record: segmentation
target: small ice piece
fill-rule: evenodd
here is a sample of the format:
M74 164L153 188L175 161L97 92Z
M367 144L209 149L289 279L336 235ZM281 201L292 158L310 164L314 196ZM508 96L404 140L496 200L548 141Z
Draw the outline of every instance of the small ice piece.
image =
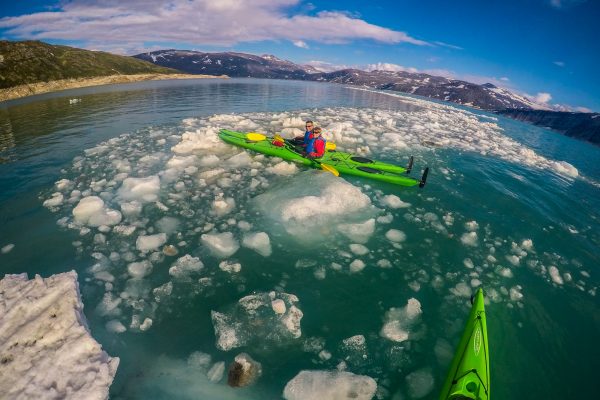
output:
M448 226L452 226L454 222L454 218L452 215L452 213L447 213L442 217L444 221L444 223Z
M403 232L399 230L393 229L391 229L387 231L385 235L387 239L393 242L399 243L400 242L404 242L406 239L406 234Z
M512 270L510 268L498 267L498 269L496 271L498 274L506 278L512 278L513 276Z
M130 263L127 268L129 275L133 278L137 279L141 279L150 274L152 270L152 265L149 261L145 260L141 262Z
M287 176L295 174L299 170L294 163L283 161L278 163L271 167L267 167L265 170L269 173L282 176Z
M143 322L140 326L139 328L141 331L145 331L149 329L152 326L153 320L149 318L145 318Z
M408 387L408 391L409 395L412 399L419 399L424 397L428 395L433 389L435 381L432 372L430 368L425 368L413 372L407 375L405 379Z
M377 384L375 380L369 376L359 375L344 371L317 371L301 371L291 380L287 383L284 389L283 396L286 400L305 400L309 399L330 400L371 400L375 394L377 388Z
M216 215L220 217L225 215L231 212L235 207L235 201L233 198L229 198L223 199L219 198L213 201L212 208Z
M251 229L252 225L246 221L242 220L240 221L238 221L237 224L238 228L243 231L248 231Z
M377 262L377 266L381 268L390 268L392 267L392 263L388 260L386 259L382 259Z
M117 193L122 200L129 201L135 200L142 203L147 202L154 202L158 200L158 193L160 189L160 181L159 176L155 175L144 178L134 178L130 177L125 179L122 184Z
M0 251L2 254L6 254L13 250L13 249L15 246L14 244L10 243L1 248Z
M217 340L217 348L227 351L237 347L254 344L264 346L280 345L292 340L298 339L301 335L300 321L303 316L303 312L294 305L299 300L295 295L279 292L264 293L263 292L246 296L242 298L225 312L212 311L211 316ZM277 313L283 309L279 303L273 304L277 300L282 300L285 304L285 313Z
M377 217L377 222L384 224L388 224L392 222L393 220L393 215L391 214L387 214L382 216Z
M331 359L332 355L329 351L325 350L321 350L318 355L321 360L326 361L330 359Z
M517 286L512 287L509 292L510 294L510 299L513 301L517 301L522 300L523 296L522 292L521 294L522 287L519 285L515 285Z
M174 277L178 279L182 279L187 280L192 274L197 273L204 267L203 263L201 262L199 258L186 254L175 261L172 265L169 270L169 274Z
M145 252L156 249L165 244L168 236L164 233L158 233L160 234L149 235L145 236L141 235L137 237L136 244L136 248L140 251Z
M138 202L140 201L135 201L128 202L124 202L120 204L122 214L126 217L129 218L133 218L139 215L142 211L142 203Z
M463 260L463 264L466 268L473 269L474 267L473 261L469 258L467 258Z
M350 244L350 250L355 254L361 256L369 253L369 249L365 246L361 244Z
M402 308L391 308L386 312L384 324L380 332L380 335L385 338L397 342L402 342L408 340L410 336L410 331L419 320L422 313L420 302L414 298L410 298L408 301L406 306Z
M215 363L208 372L207 376L211 382L216 383L220 382L222 379L224 375L225 367L225 363L222 361Z
M108 332L115 333L121 333L126 331L126 328L120 321L116 320L109 320L105 325L105 327Z
M382 197L381 201L382 205L395 209L402 208L406 208L411 206L411 204L409 203L403 202L398 196L394 195L387 195Z
M465 227L467 230L472 232L477 230L479 227L478 223L475 221L470 221L465 223Z
M461 241L464 245L468 246L475 247L478 245L478 241L477 232L467 232L469 233L464 233L461 237Z
M272 250L269 236L264 232L258 232L256 233L248 233L244 235L242 242L242 246L249 248L255 251L266 258L272 254Z
M106 399L119 364L119 358L111 358L91 335L83 309L76 271L72 271L43 278L38 275L29 281L27 274L6 275L0 281L0 291L2 298L0 302L0 397L8 399L42 399L47 398Z
M520 258L515 255L508 255L505 257L507 261L511 263L512 265L517 266L520 264Z
M557 267L555 266L551 266L547 269L553 282L561 286L564 282Z
M262 367L260 363L254 360L246 353L242 353L237 355L228 370L228 385L232 387L243 387L248 386L255 382L262 373Z
M471 296L472 292L470 288L466 283L462 282L459 282L455 287L450 289L451 292L455 295L459 297L464 297L468 298Z
M472 279L470 283L472 287L476 287L481 286L482 282L478 279L474 278L475 279Z
M521 246L524 250L531 251L533 248L533 243L531 239L526 239L522 241Z
M342 224L338 225L337 230L345 236L354 241L362 244L366 243L375 231L375 219L371 218L363 223L347 224Z
M177 232L179 230L180 222L177 218L171 217L163 217L156 222L156 227L160 233L161 232L170 235Z
M271 305L274 312L278 314L285 314L286 310L286 306L284 301L281 299L276 299L271 302Z
M359 259L355 259L350 263L349 268L351 273L356 273L362 271L365 267L366 266L364 262L363 261Z
M225 272L232 273L237 273L241 271L241 264L227 260L226 260L219 262L219 269L220 269Z
M234 238L232 232L222 232L224 233L210 234L205 234L201 235L201 240L202 244L206 246L215 257L220 258L226 258L232 256L239 248L239 244Z
M63 194L59 192L56 192L52 194L51 198L48 199L43 202L43 206L48 207L46 208L56 207L62 204L64 199L64 198Z

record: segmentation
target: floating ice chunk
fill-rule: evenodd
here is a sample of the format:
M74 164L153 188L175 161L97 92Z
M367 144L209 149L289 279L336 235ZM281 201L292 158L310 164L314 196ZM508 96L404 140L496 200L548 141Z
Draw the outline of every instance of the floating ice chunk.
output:
M430 368L425 368L413 372L407 375L405 379L407 384L409 396L413 399L419 399L424 397L428 395L433 389L435 381Z
M129 218L134 217L136 217L141 213L142 209L142 205L143 204L138 201L134 200L135 201L128 202L124 202L120 204L121 208L121 211L124 216Z
M67 179L62 179L56 182L55 183L55 187L59 190L63 191L68 189L68 188L72 186L73 182Z
M386 259L382 259L377 262L377 266L381 268L390 268L392 267L392 263L388 260Z
M246 353L241 353L235 357L234 361L230 366L228 372L228 385L232 387L244 387L250 385L256 381L262 372L262 368L261 364L254 360Z
M465 223L465 227L467 230L472 232L477 230L479 227L478 223L475 221L470 221Z
M156 226L159 232L165 233L170 235L177 232L179 228L180 224L179 219L172 217L163 217L156 222Z
M451 292L455 295L459 297L464 297L468 298L470 297L472 293L471 289L466 283L462 282L459 282L455 287L450 289Z
M209 371L208 370L207 376L211 382L216 383L220 382L223 378L224 373L225 369L225 363L222 361L214 364Z
M115 333L121 333L126 331L126 328L120 321L116 320L109 320L105 325L105 327L108 332Z
M142 203L147 202L154 202L158 200L158 193L160 189L160 181L158 176L155 175L144 178L126 178L123 182L117 193L120 198L126 201L130 201L135 200Z
M172 265L169 270L169 274L174 277L180 279L188 279L192 274L197 273L204 267L203 263L201 262L199 258L186 254L175 261Z
M564 282L557 267L555 266L551 266L547 269L553 282L561 286Z
M366 266L364 262L363 261L359 259L355 259L350 263L349 268L351 273L356 273L362 271L365 267Z
M361 244L350 244L350 250L355 254L361 256L359 255L364 255L369 253L369 249L365 246Z
M145 331L149 329L152 325L153 324L153 320L149 318L145 318L143 322L139 327L139 328L141 331Z
M343 371L302 371L286 384L284 389L283 396L286 400L304 400L308 399L331 400L369 400L373 398L377 389L377 384L375 380L368 376L358 375Z
M238 221L237 224L238 228L243 231L247 231L251 229L252 227L252 225L246 221L241 220L243 221Z
M452 215L452 213L447 213L442 217L444 221L444 223L448 226L452 226L454 222L454 218Z
M56 192L52 194L51 198L48 199L43 202L43 206L50 208L52 207L56 207L62 204L64 199L64 198L63 194L59 192Z
M156 249L165 244L167 240L167 235L164 233L158 233L160 234L149 235L145 236L141 235L136 239L136 248L140 251L145 252Z
M75 221L81 224L87 224L91 226L111 225L115 225L119 223L121 219L121 213L115 210L105 208L103 200L96 196L89 196L80 200L78 204L73 210Z
M131 263L127 266L128 274L133 278L139 279L143 278L151 273L152 269L152 265L149 261L145 260L144 261Z
M297 339L301 336L300 322L303 315L302 311L294 305L299 301L296 296L285 293L272 292L270 293L259 293L243 297L225 313L212 311L211 315L217 341L217 347L221 350L227 351L237 347L253 344L261 346L267 346L280 345L292 340ZM278 300L284 301L285 311L281 314L283 308Z
M377 218L377 222L384 224L388 224L392 222L393 220L393 215L391 214L385 214L387 215L380 216Z
M294 163L283 161L278 163L271 167L267 167L266 170L269 173L282 176L287 176L292 175L298 172L298 169Z
M233 156L226 160L225 160L224 164L232 168L240 168L248 166L251 164L252 160L248 153L245 151L242 152L237 154Z
M478 237L476 232L467 232L469 233L464 233L461 237L461 241L464 245L468 246L475 247L478 245Z
M232 198L228 198L224 199L220 198L217 198L213 203L212 208L216 215L220 217L229 213L235 208L235 200Z
M398 196L394 195L387 195L382 197L381 202L382 205L395 209L402 208L407 208L411 206L411 204L409 203L403 202Z
M363 223L347 224L341 224L337 226L338 231L351 240L362 244L366 243L375 231L375 219L371 218Z
M403 242L406 240L406 234L403 232L399 230L393 229L391 229L387 231L385 235L388 240L398 243Z
M520 264L520 259L518 256L514 255L509 255L505 256L506 260L512 264L512 265L517 266Z
M521 246L524 250L531 251L533 248L533 243L531 239L526 239L522 241Z
M329 351L325 350L322 350L318 355L321 360L326 361L330 359L331 359L332 355Z
M12 251L15 246L15 245L11 243L4 246L0 249L0 253L5 254L10 253L8 252Z
M510 299L513 301L518 301L522 299L523 298L523 294L521 293L522 287L519 285L515 285L517 286L512 287L509 292L510 294Z
M410 335L410 331L413 327L420 319L420 315L422 314L421 305L419 301L411 297L405 307L401 308L391 308L386 312L384 324L380 332L380 336L396 342L402 342L408 340Z
M232 232L223 232L225 233L211 234L205 234L201 235L201 240L202 244L206 246L216 258L225 258L229 257L235 253L239 248L239 244L234 238Z
M244 235L242 242L242 246L249 248L255 251L266 258L272 254L272 250L269 236L264 232L258 232L256 233L248 233Z
M241 264L226 260L219 263L219 269L220 269L225 272L232 273L237 273L241 271Z
M212 154L205 156L201 157L198 163L201 167L210 167L215 166L221 162L220 158L213 154Z
M284 301L280 299L276 299L271 302L271 305L274 312L278 314L284 314L286 311L286 306Z
M469 258L467 258L463 260L463 263L466 268L473 269L474 267L473 261Z
M2 296L0 303L0 351L2 362L0 377L0 397L13 399L20 398L50 398L106 399L119 363L119 358L111 358L91 336L83 310L76 273L72 271L67 273L58 274L44 279L37 275L35 279L28 280L26 274L14 275L6 275L0 282L0 292Z
M122 303L122 299L114 296L114 294L110 292L106 292L103 297L103 298L96 308L96 312L101 316L115 316L119 315L122 311L117 307Z

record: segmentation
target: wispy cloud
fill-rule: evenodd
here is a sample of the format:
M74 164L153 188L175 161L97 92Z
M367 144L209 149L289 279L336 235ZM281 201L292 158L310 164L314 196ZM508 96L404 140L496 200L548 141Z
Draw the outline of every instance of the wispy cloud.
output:
M181 1L153 0L107 0L100 2L84 0L75 0L62 3L56 11L42 12L0 19L0 27L13 37L23 39L84 41L86 48L99 47L131 48L132 44L147 43L180 43L194 46L203 45L215 45L230 46L238 43L271 40L288 40L293 43L311 41L325 43L346 43L356 40L369 40L391 44L408 43L421 46L431 44L417 39L403 32L372 24L351 14L340 11L323 11L313 15L290 12L301 0L197 0Z
M316 69L322 72L331 72L351 68L357 68L359 67L345 64L336 64L324 61L318 60L311 60L303 64L311 66Z
M588 0L550 0L549 2L552 7L557 9L561 9L568 8L585 2Z
M555 61L552 63L560 67L564 67L566 65L565 62L561 61Z
M533 100L537 103L542 104L547 104L552 98L551 94L549 93L544 92L540 92L531 100Z
M433 43L438 46L450 48L456 50L463 50L463 48L459 46L454 45L439 41L434 41Z
M369 64L365 67L361 68L367 71L373 71L377 70L397 72L402 71L410 72L414 73L419 72L416 68L410 67L405 67L397 64L389 63L382 63L381 62L374 64Z
M301 48L308 49L309 49L309 47L307 43L301 40L295 40L297 41L293 41L294 46Z

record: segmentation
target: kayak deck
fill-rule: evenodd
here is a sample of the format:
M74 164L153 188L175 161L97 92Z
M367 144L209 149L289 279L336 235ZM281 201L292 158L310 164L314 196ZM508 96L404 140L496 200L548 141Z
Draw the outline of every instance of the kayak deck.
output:
M404 167L372 160L348 153L328 149L321 158L314 160L304 157L299 153L293 144L287 141L281 147L273 145L270 138L256 141L247 139L246 133L227 130L222 129L219 133L219 137L226 142L264 154L277 157L315 168L320 168L322 164L332 166L342 174L357 176L381 181L403 186L424 186L424 179L420 180L405 175L411 170ZM409 166L413 165L411 160Z
M490 400L489 354L486 318L485 312L483 292L480 287L474 296L472 308L467 321L466 326L451 364L449 372L443 386L440 396L440 400L463 400L467 399L478 400Z

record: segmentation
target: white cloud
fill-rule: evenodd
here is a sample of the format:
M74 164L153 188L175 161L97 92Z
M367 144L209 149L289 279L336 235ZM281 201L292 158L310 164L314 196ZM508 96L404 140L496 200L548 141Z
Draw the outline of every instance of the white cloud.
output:
M389 63L382 63L380 62L375 64L369 64L365 67L361 69L368 71L375 71L375 70L396 72L403 71L415 73L420 72L416 68L410 67L405 67L397 64Z
M590 113L594 112L590 109L586 107L578 106L580 107L575 107L575 110L579 112L586 113Z
M533 99L536 103L543 104L547 104L552 98L551 93L541 92L537 94Z
M432 42L436 45L453 49L458 50L463 50L463 48L459 46L454 45L439 41L434 41L436 42Z
M290 12L301 0L199 0L181 1L153 0L106 0L98 4L85 0L74 0L63 4L55 11L0 18L0 28L5 29L5 34L20 38L44 40L54 39L83 41L86 48L109 47L129 48L133 43L183 43L191 45L214 45L229 46L237 43L270 40L287 40L294 42L346 43L355 40L366 39L389 44L408 43L416 45L431 45L426 42L412 37L405 33L369 23L351 14L340 11L323 11L313 15Z
M345 69L354 68L358 68L357 66L353 66L344 64L335 64L323 61L317 60L312 60L303 64L311 66L316 69L322 72L331 72Z
M583 3L588 0L550 0L549 2L551 6L557 9L562 9L577 5Z
M301 40L295 40L297 41L293 41L294 46L301 48L308 49L309 49L309 47L307 43Z
M552 63L560 67L564 67L565 66L565 62L561 61L555 61Z
M510 81L511 80L507 77L501 77L500 80L506 82Z

